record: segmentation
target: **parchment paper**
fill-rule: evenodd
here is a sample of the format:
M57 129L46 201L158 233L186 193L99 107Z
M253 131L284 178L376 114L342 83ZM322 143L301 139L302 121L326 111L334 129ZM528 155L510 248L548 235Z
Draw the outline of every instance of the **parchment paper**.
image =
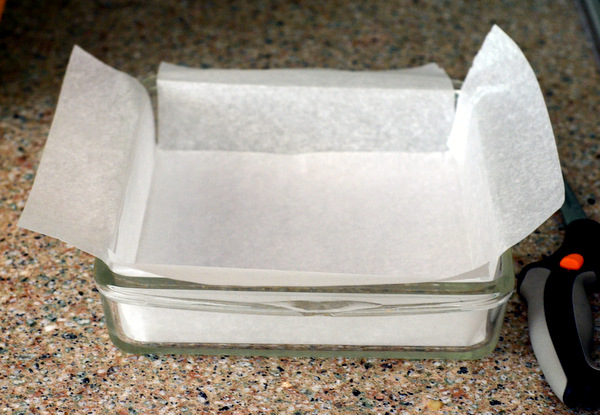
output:
M134 78L106 66L77 47L73 50L46 149L19 226L60 238L105 261L115 271L132 275L163 276L212 284L253 285L333 285L492 279L500 255L535 229L563 204L563 187L554 138L543 98L534 74L521 51L506 34L494 26L477 55L457 99L451 82L437 65L398 71L347 72L332 70L198 70L161 64L158 80L158 144L154 136L152 112L147 93Z

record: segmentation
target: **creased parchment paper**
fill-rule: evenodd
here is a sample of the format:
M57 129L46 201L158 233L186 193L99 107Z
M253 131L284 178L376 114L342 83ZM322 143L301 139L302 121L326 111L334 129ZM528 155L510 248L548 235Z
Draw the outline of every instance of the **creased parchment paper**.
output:
M450 80L436 64L408 70L356 72L329 70L196 70L162 63L158 77L158 140L148 94L136 79L108 67L76 46L71 57L43 158L19 226L61 239L105 261L115 271L130 275L161 276L210 284L241 285L335 285L493 279L499 255L533 231L563 204L563 186L554 137L543 98L534 74L521 51L505 33L495 26L486 38L457 97Z

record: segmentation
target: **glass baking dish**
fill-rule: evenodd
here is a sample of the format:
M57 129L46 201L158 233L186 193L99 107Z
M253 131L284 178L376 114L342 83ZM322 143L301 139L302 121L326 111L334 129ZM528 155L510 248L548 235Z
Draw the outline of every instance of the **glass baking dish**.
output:
M430 65L401 72L361 73L327 70L203 71L163 63L159 71L160 105L152 111L153 92L128 75L112 69L77 47L73 50L45 153L18 226L58 238L98 258L94 276L104 303L110 335L119 348L138 353L192 353L477 358L491 351L497 342L503 311L515 284L509 248L546 220L561 204L562 179L551 127L536 77L518 48L499 28L492 29L458 98L442 68ZM531 153L540 160L539 168L530 169ZM519 120L517 124L497 123L497 119Z
M206 285L163 278L130 277L114 273L100 259L95 262L95 280L103 302L110 337L116 346L127 352L164 354L177 353L201 354L305 356L323 357L330 356L365 357L476 359L490 353L497 343L506 304L514 289L514 275L510 250L501 255L494 280L486 282L445 282L319 287L258 287Z

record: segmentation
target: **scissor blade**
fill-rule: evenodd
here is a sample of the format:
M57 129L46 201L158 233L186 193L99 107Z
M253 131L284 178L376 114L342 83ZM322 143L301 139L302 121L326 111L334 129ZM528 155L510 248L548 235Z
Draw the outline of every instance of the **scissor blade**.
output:
M584 211L575 194L570 186L564 177L563 178L565 189L565 199L564 203L561 208L561 212L567 225L575 220L580 219L584 219L587 217Z

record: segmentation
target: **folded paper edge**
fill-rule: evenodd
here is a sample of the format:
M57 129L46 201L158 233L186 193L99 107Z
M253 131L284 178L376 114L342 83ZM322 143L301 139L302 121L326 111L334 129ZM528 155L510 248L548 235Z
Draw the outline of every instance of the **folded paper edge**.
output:
M129 207L126 196L132 172L131 160L135 158L135 150L143 140L154 144L153 119L149 96L141 84L134 78L103 63L76 45L70 57L54 117L35 180L26 205L17 226L54 237L108 262L114 257L119 233L123 238L125 230L121 225L121 217ZM90 204L90 212L102 205L110 210L101 217L96 217L83 208L85 204ZM87 143L91 142L107 144L98 151L91 151ZM76 113L80 125L74 127L70 121ZM128 232L141 227L142 215L137 226L129 226ZM134 259L134 254L126 253L124 260ZM92 99L95 95L103 97L102 103ZM95 86L99 79L103 81L102 86ZM138 191L138 198L144 198L143 192ZM115 112L114 117L107 117L111 112ZM70 181L63 180L68 173Z
M399 280L397 276L381 275L347 274L322 272L285 271L277 270L240 268L220 268L197 266L153 264L133 264L113 263L107 265L114 274L132 277L155 278L168 278L174 280L216 286L273 287L308 287L381 285L398 284L403 284L455 282L486 282L493 279L490 275L490 271L494 271L496 267L491 268L491 264L487 263L458 275L454 275L439 279L425 281L417 277Z
M277 87L315 87L320 88L327 87L350 88L405 88L408 80L426 79L426 82L415 84L417 88L436 89L446 89L452 87L452 83L445 70L435 63L427 64L419 67L372 71L356 71L325 68L284 68L262 69L197 69L165 62L161 62L158 69L157 82L211 83L233 85L247 85ZM375 73L377 78L371 78Z
M494 253L499 255L525 238L559 209L564 200L564 189L554 134L543 95L534 72L522 50L500 27L494 25L486 37L463 83L457 105L456 116L448 142L449 150L459 162L465 161L465 148L480 148L482 157L481 163L507 172L503 180L487 178L485 167L479 170L485 174L480 180L483 184L479 197L489 198L489 204L500 208L489 223L480 225L481 229L501 234L500 244L494 248ZM521 181L510 167L515 159L538 164L542 168L529 170L528 174L533 175L533 180ZM485 110L491 101L495 106L509 109L506 119L485 117ZM519 145L523 136L535 137L538 151L533 155L522 151ZM509 65L522 68L519 78L503 76L502 68ZM519 99L511 99L511 94L517 92L531 98L532 102L525 104ZM526 224L515 224L513 220L516 216L527 219ZM511 125L527 125L527 130L514 131ZM534 126L526 120L539 120ZM466 144L467 140L478 140L478 142ZM485 258L482 260L492 262L495 258ZM524 87L530 88L526 93L522 92ZM505 100L499 103L498 96Z

